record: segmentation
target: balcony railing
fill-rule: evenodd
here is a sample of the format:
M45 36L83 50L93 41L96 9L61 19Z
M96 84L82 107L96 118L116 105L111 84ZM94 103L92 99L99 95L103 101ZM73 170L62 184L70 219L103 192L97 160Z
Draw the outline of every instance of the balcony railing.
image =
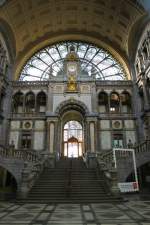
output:
M17 150L11 147L11 146L8 148L3 147L5 146L0 145L0 157L9 158L19 159L24 161L33 162L38 162L40 159L39 155L37 154L38 153L32 150Z

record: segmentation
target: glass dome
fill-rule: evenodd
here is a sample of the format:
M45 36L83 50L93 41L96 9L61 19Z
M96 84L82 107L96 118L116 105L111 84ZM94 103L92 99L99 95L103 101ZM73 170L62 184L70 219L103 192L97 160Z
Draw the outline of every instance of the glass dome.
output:
M22 81L45 81L50 79L65 73L64 69L64 65L65 59L70 50L70 46L74 46L75 51L79 58L80 66L80 77L83 74L90 78L101 80L126 80L127 78L126 74L121 64L107 51L102 48L99 48L92 44L80 42L72 41L65 41L67 42L62 42L55 44L51 46L48 46L36 53L28 60L26 64L23 68L21 72L20 79Z

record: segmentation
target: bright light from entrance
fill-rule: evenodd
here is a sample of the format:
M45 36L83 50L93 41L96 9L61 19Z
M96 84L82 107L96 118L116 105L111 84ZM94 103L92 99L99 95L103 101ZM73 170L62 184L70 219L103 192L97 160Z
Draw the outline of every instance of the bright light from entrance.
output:
M82 156L83 152L83 147L82 149L83 141L83 133L81 124L77 121L70 121L66 123L64 127L64 156L71 158L76 158L80 156Z
M68 157L71 158L77 158L78 156L78 143L68 143Z

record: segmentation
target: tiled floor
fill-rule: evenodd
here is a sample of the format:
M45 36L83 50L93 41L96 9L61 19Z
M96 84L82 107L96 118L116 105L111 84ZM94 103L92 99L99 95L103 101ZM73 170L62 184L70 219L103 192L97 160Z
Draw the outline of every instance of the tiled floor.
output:
M150 225L150 201L131 200L131 201L126 202L119 204L104 203L98 204L37 204L19 204L0 202L0 225L11 225L9 224L18 225L110 225L136 225L134 224L143 225Z

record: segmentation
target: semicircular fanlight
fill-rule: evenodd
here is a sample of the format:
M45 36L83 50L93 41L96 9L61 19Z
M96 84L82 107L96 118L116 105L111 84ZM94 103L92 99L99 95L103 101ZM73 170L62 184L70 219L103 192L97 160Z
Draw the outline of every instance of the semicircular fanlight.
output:
M81 70L81 75L86 73L90 77L97 80L126 80L127 78L126 74L123 68L119 62L107 51L102 48L99 48L92 44L82 42L70 41L65 41L67 42L62 42L55 44L51 46L48 46L36 53L31 57L21 71L20 80L25 81L32 81L39 80L44 81L49 80L50 76L55 77L64 72L64 61L69 51L71 46L74 46L75 51L79 58Z

